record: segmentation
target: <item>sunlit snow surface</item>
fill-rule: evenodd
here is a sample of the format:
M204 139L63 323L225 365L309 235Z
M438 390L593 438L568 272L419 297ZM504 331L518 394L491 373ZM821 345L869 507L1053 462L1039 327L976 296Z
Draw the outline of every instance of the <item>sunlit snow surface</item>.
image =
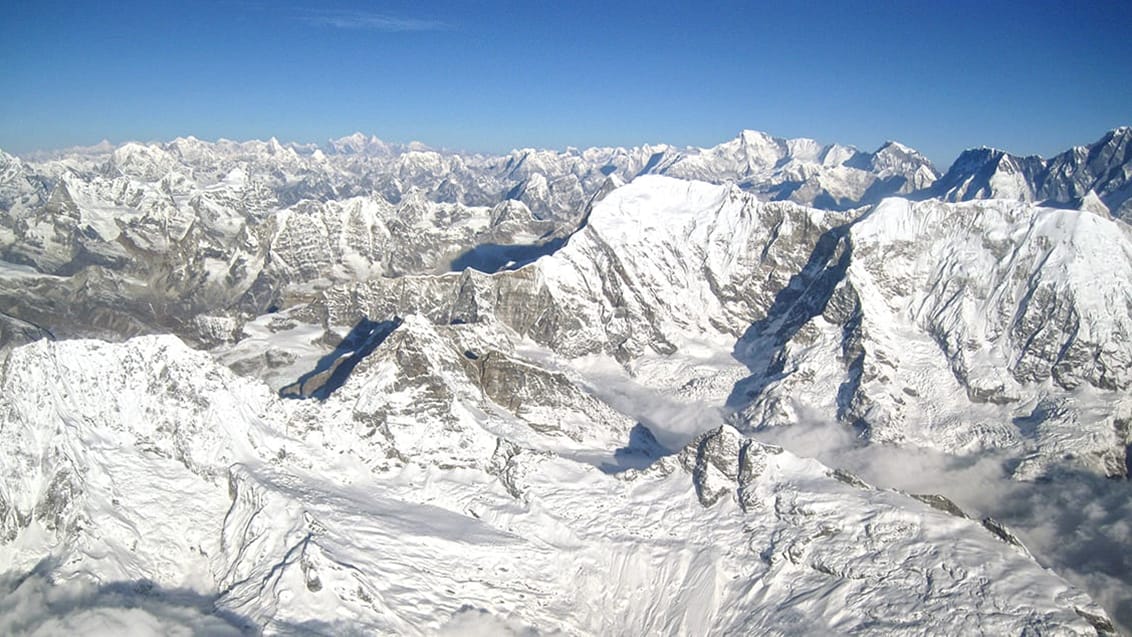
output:
M119 345L82 341L36 344L12 352L4 386L7 529L17 537L4 547L3 559L16 573L37 567L58 587L87 587L74 593L43 593L16 586L14 596L72 595L78 600L61 621L96 620L108 611L98 605L106 590L135 590L142 601L133 610L155 623L194 619L194 606L178 607L178 590L218 596L214 618L278 631L430 633L480 613L541 632L574 634L683 633L975 632L1014 633L1026 626L1086 635L1092 628L1073 609L1101 613L1083 595L975 522L937 510L899 494L838 481L822 464L744 439L727 427L642 472L611 473L546 452L488 449L461 468L445 469L447 450L419 453L395 469L375 470L386 458L338 421L318 418L319 405L276 399L264 385L237 376L170 337L144 337ZM436 438L491 438L470 413L447 425L421 418ZM302 440L312 426L337 444L311 444ZM364 372L350 380L360 396L375 379ZM38 499L30 526L19 529L14 518L28 513Z

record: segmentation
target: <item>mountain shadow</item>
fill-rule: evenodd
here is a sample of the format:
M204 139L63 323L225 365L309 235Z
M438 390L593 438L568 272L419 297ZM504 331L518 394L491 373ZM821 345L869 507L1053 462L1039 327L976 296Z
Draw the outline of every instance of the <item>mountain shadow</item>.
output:
M400 318L383 321L373 321L363 318L351 330L337 347L319 360L314 369L300 377L296 382L282 388L279 393L283 398L315 398L323 402L335 391L342 386L358 363L376 349L402 322Z
M673 452L662 445L647 426L639 422L629 431L629 438L625 445L614 451L614 462L603 464L600 469L607 474L616 474L632 469L644 469L651 465L657 460L665 456L672 455Z
M587 227L594 206L607 192L600 191L592 196L576 226L563 232L557 231L539 238L546 239L537 243L515 244L486 243L477 245L465 251L450 262L449 270L453 273L471 269L490 274L495 272L516 270L532 263L541 257L551 255L565 246L571 237Z
M541 243L508 245L492 243L481 244L473 247L453 259L450 264L450 271L457 272L472 269L489 274L495 272L518 269L533 262L539 258L553 253L565 245L568 237L560 237Z
M838 284L844 277L851 260L852 246L846 239L851 223L827 230L819 239L805 265L776 296L765 317L750 326L735 344L732 356L747 367L752 374L736 383L726 401L728 410L738 410L758 397L770 383L784 377L785 347L808 321L824 312Z

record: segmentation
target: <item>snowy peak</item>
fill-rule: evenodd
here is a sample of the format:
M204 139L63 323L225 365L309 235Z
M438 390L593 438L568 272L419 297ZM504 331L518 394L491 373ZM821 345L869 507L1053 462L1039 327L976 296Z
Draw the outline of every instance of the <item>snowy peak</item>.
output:
M744 130L736 137L735 144L739 160L745 164L748 173L761 169L765 169L772 166L780 160L784 154L785 140L776 139L768 134L760 131ZM731 144L724 144L721 148L729 146Z
M1035 198L1035 182L1044 169L1044 162L1038 157L1018 157L997 149L981 148L964 151L956 160L948 171L931 189L936 195L948 201L964 201L974 199L1011 199L1032 202Z
M1132 126L1122 126L1111 130L1092 146L1092 148L1118 148L1118 151L1122 157L1127 151L1128 144L1132 142Z
M1093 190L1089 190L1084 196L1070 201L1070 205L1075 208L1084 211L1100 215L1103 217L1108 217L1112 214L1110 210Z
M327 143L327 150L335 154L348 155L370 154L380 156L387 156L394 153L394 148L375 136L367 136L360 132L356 132L351 135L331 140Z
M925 169L934 174L935 168L926 157L917 151L896 141L888 141L871 154L870 164L872 169L882 174L914 173L921 169Z
M952 453L986 448L1007 450L1020 456L1010 470L1016 478L1028 479L1081 470L1117 478L1127 474L1130 437L1123 422L1132 416L1127 390L1132 384L1132 296L1126 283L1132 279L1132 229L1107 217L1004 200L950 203L888 198L846 227L840 251L814 252L822 276L800 276L793 288L805 290L743 336L754 363L750 386L760 388L742 413L754 428L796 423L799 409L824 405L824 417L841 421L863 440L947 450ZM801 317L805 324L782 330L796 308L816 308Z
M877 150L874 154L880 154L886 152L890 152L900 154L919 154L917 151L895 140L886 140Z
M851 147L836 145L823 145L809 138L781 139L756 131L743 131L733 140L709 149L690 150L658 172L665 175L714 183L733 182L767 200L787 200L823 208L847 209L878 201L886 196L905 194L927 187L937 178L936 170L924 156L903 147L883 147L876 153L863 153Z
M930 190L931 194L952 201L993 198L1006 198L1027 201L1046 201L1053 205L1077 205L1091 190L1114 217L1132 220L1132 128L1120 127L1107 133L1095 143L1070 149L1048 160L1036 156L1022 157L991 149L966 150L953 164L946 175Z
M159 146L130 142L115 149L111 154L109 164L111 169L123 175L149 181L156 181L163 177L175 167L177 161Z

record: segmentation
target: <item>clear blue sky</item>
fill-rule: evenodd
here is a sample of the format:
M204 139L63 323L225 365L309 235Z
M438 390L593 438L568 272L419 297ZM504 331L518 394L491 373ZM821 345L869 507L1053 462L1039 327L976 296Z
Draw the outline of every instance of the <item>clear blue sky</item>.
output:
M1097 138L1107 129L1132 122L1132 2L965 1L615 2L457 0L450 2L129 1L65 3L7 0L0 25L0 148L15 152L125 140L163 140L184 136L323 141L359 130L389 140L468 150L501 151L520 146L553 147L669 142L678 145L714 145L749 127L780 136L804 136L871 149L890 138L918 148L944 167L966 146L991 145L1019 153L1050 154Z

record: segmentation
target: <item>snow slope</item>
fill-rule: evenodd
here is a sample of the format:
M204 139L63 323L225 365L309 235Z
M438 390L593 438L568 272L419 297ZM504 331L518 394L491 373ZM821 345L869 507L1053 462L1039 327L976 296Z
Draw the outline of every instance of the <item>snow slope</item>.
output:
M887 200L850 226L844 239L849 263L835 288L814 294L829 301L785 342L776 325L762 326L747 338L748 357L775 349L787 360L769 373L766 389L744 412L745 421L761 426L796 422L801 408L850 424L866 439L964 452L1006 448L1019 457L1018 477L1036 477L1062 465L1114 476L1126 475L1127 422L1132 412L1128 399L1132 297L1127 284L1132 278L1132 235L1123 224L1092 214L1000 201L948 204Z
M980 524L897 493L869 488L811 461L746 439L728 427L717 428L647 470L615 473L488 433L475 411L417 412L417 427L431 427L434 443L425 447L388 430L385 449L334 416L334 403L281 401L256 381L242 379L171 337L145 337L118 344L44 341L14 349L6 364L1 407L8 445L3 447L4 563L19 572L51 558L39 574L59 587L80 580L134 587L137 598L171 605L185 588L215 600L214 617L275 632L431 633L484 616L546 632L571 634L720 633L852 632L926 634L953 631L1002 634L1030 629L1060 634L1093 634L1105 615L1089 599ZM377 363L346 380L359 408L390 372ZM495 442L490 455L461 444L465 430ZM409 346L389 338L374 352L396 360ZM395 390L385 400L412 399L415 385ZM602 436L603 422L592 420L581 437ZM411 332L429 331L427 322L413 318L404 324ZM420 345L429 356L440 356L443 342ZM466 448L479 458L470 465L460 458ZM390 449L401 459L386 468Z

